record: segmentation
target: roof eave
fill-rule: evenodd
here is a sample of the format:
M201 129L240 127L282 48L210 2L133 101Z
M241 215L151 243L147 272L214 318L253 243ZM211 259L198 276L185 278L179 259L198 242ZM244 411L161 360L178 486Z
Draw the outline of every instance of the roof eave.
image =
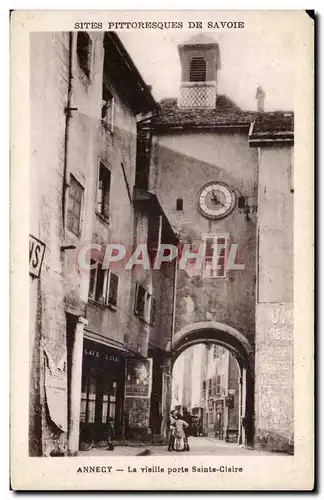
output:
M249 137L248 141L250 146L253 147L265 147L281 145L289 146L293 146L294 144L294 137L295 136L292 135L288 136L273 136L263 137L265 136L260 137L256 136L252 137Z
M214 129L223 130L236 130L240 129L249 130L250 122L246 123L231 123L225 124L227 123L217 124L183 124L179 125L167 124L153 124L152 127L155 132L167 132L173 130L179 131L183 131L206 130L216 130Z
M160 107L153 97L149 87L144 80L136 66L120 39L116 32L111 31L105 33L110 39L120 55L129 71L134 83L137 88L136 91L136 95L138 96L141 103L141 109L138 109L137 102L135 103L136 113L152 111L159 109Z

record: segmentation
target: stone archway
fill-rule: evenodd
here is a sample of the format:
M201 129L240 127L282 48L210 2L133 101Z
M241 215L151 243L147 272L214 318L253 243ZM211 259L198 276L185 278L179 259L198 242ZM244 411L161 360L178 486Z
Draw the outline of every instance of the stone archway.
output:
M221 323L212 321L194 323L183 328L177 332L174 336L171 348L171 363L173 367L175 361L182 352L194 345L204 343L216 343L228 349L238 362L240 370L240 417L239 440L239 444L249 445L253 445L254 399L254 353L251 345L244 335L231 326Z

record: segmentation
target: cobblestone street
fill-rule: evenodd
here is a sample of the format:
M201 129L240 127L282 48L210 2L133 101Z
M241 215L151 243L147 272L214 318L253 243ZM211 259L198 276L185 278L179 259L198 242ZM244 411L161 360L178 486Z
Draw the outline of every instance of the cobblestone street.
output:
M257 455L264 456L283 455L280 453L275 453L258 451L244 447L207 437L189 437L190 452L168 452L166 446L151 445L127 446L116 446L115 451L110 451L103 447L99 448L94 448L88 451L79 451L79 456L137 456L141 455L168 456L173 454L177 456L192 455L241 456L253 456Z

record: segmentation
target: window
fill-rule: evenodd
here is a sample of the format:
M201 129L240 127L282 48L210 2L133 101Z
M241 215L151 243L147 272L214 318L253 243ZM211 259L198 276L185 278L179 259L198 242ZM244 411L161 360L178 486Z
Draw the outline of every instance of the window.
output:
M91 268L90 271L89 291L89 297L94 299L95 293L96 280L97 272L97 268ZM91 263L91 267L95 265L97 263L93 260L91 260L90 265Z
M115 420L116 408L117 381L100 383L95 378L87 377L82 377L81 403L80 412L80 422L87 423L95 423L93 422L107 423L109 418Z
M205 82L206 80L206 62L204 58L205 57L193 57L190 63L190 74L189 78L190 82Z
M90 278L90 282L89 297L99 303L104 303L104 290L106 279L107 274L107 270L102 269L102 264L97 262L96 268L91 270ZM93 263L93 261L90 262Z
M218 397L221 393L221 377L220 375L216 375L216 395L218 395Z
M108 305L114 308L118 307L117 306L118 293L119 279L118 275L115 274L110 272L109 275L108 297Z
M138 283L137 283L134 313L144 320L145 318L145 311L146 295L146 291L144 287Z
M212 396L216 396L217 392L216 381L216 376L214 376L212 380Z
M150 322L151 326L155 326L156 322L156 312L157 308L156 299L152 297L151 296L150 313Z
M181 199L177 199L176 202L176 210L179 211L183 211L183 199L179 198Z
M206 381L203 381L202 388L202 396L205 401L206 398Z
M109 217L110 189L111 185L111 174L109 170L100 162L99 173L98 185L97 194L97 212L105 218L108 219Z
M117 307L118 296L119 278L117 274L111 273L109 269L102 269L102 264L91 260L91 265L96 264L96 267L90 270L89 298L101 304L110 306L111 308L116 309Z
M99 401L99 419L101 423L108 423L108 419L111 418L115 421L116 407L116 396L117 382L111 383L104 383L100 390Z
M143 130L139 126L137 133L136 163L136 170L135 187L145 190L149 190L149 177L150 171L151 149L151 134L149 131Z
M214 348L213 357L214 359L222 357L226 350L225 348L216 344L215 343Z
M205 257L203 275L204 278L227 278L227 267L228 245L228 235L205 235Z
M73 233L78 236L80 235L81 227L81 212L83 197L83 188L74 177L72 174L70 177L70 181L69 196L68 205L67 228Z
M92 48L92 44L91 40L89 36L86 32L78 32L77 37L77 54L78 62L80 67L88 78L90 77L91 53Z
M212 378L208 379L208 397L210 398L212 395L212 379L210 379Z
M101 116L102 126L108 131L112 133L113 132L114 104L114 99L111 93L107 87L104 82L103 86L102 99Z
M93 423L95 422L96 396L97 386L97 381L93 378L83 377L82 380L81 399L80 418L80 422Z

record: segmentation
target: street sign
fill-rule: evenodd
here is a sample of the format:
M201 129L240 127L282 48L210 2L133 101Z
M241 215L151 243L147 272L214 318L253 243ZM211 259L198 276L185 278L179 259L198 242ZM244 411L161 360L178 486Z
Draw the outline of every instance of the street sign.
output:
M45 251L45 245L43 242L31 235L29 235L29 273L33 276L39 278L43 260Z

